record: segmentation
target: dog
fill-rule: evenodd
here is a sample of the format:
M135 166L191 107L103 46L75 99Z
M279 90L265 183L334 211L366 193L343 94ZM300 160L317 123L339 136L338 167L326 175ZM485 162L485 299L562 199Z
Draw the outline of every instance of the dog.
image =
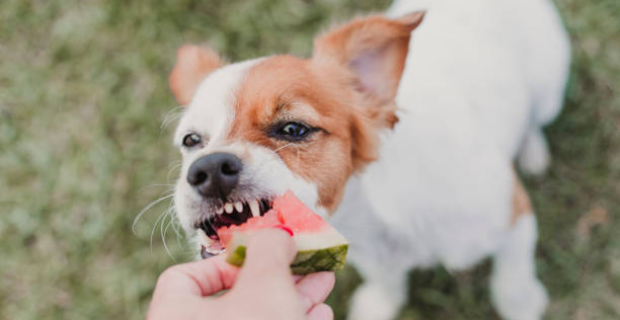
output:
M290 190L313 210L327 219L351 241L349 258L365 280L354 294L349 319L394 319L406 299L408 270L441 264L450 270L466 270L490 255L494 259L491 283L492 302L504 320L536 320L542 317L548 300L546 290L536 276L534 258L537 235L536 217L517 174L514 163L526 174L542 174L551 159L542 128L556 117L561 109L570 58L569 41L556 10L548 0L444 0L434 1L396 0L386 14L360 17L316 37L311 58L302 58L289 55L275 55L229 64L210 48L192 45L181 46L168 82L179 104L186 106L173 138L183 157L181 175L176 185L174 201L178 219L186 233L204 248L216 238L214 228L233 223L238 224L269 209L271 199Z

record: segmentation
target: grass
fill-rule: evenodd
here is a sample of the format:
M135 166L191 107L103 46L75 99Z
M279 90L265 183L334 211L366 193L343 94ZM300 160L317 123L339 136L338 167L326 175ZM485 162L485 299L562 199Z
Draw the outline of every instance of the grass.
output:
M168 202L164 200L145 214L132 234L132 223L137 213L153 200L168 193L177 173L178 153L170 147L171 128L161 126L175 105L165 83L177 47L184 42L209 42L233 61L278 52L309 53L313 35L334 20L342 20L354 14L387 8L388 1L320 0L163 0L156 3L117 0L61 1L7 0L0 1L0 228L0 319L143 319L157 275L174 261L166 252L161 238L165 238L175 261L187 261L190 249L174 234L175 227L166 211ZM620 159L620 2L613 0L556 0L573 39L574 59L565 110L548 132L555 159L552 168L544 178L526 180L540 219L539 274L553 297L547 319L618 319L620 313ZM411 273L410 301L400 319L497 319L488 299L488 262L470 272L452 275L440 268ZM350 290L361 281L351 268L339 275L338 286L329 300L340 319L345 313Z

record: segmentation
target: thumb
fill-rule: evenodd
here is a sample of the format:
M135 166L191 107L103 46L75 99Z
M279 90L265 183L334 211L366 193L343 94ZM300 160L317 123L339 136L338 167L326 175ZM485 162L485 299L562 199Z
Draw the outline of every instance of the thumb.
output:
M296 247L294 242L288 233L279 229L268 229L262 230L251 237L248 242L244 264L239 274L237 282L243 287L243 283L248 282L248 284L257 285L261 283L270 283L276 278L281 278L289 281L293 284L290 268L290 264L294 258L296 253Z
M296 253L296 246L288 233L279 229L271 229L258 232L249 239L244 264L238 274L237 281L229 294L222 298L236 305L237 311L241 313L234 319L306 319L306 310L295 287L294 281L291 274L290 265ZM250 303L246 308L239 307L238 300Z

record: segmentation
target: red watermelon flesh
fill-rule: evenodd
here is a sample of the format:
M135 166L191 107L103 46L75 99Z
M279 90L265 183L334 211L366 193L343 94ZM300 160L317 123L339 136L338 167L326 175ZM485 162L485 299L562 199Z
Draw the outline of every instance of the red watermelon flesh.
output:
M230 242L233 233L237 231L258 230L266 228L273 228L284 227L292 232L293 235L302 232L318 232L324 227L329 225L318 215L313 212L306 206L289 190L286 194L275 199L271 209L262 216L249 218L246 222L240 225L233 225L222 227L216 231L222 243L226 244Z
M340 269L344 264L349 243L332 227L318 215L313 212L289 191L282 196L273 200L272 209L261 216L249 218L246 222L240 225L232 225L219 228L217 232L220 241L228 250L228 263L241 266L245 257L245 246L250 235L258 230L269 228L282 228L290 233L297 245L298 251L297 255L291 266L293 273L298 274L305 274L320 271L335 271Z
M271 209L262 216L249 218L246 222L241 225L233 225L227 226L220 228L217 232L221 242L224 244L228 244L232 238L234 232L249 230L259 230L269 228L274 228L277 226L282 224L279 219L277 212Z

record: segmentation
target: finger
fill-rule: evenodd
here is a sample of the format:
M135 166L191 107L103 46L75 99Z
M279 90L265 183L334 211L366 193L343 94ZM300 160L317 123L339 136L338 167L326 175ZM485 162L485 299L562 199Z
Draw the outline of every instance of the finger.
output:
M322 303L329 295L335 284L335 277L333 272L321 272L310 274L306 276L296 284L297 291L301 294L306 312L311 309L316 305Z
M194 262L176 265L169 268L159 277L155 292L155 295L159 291L165 294L185 294L189 293L195 296L208 296L229 288L233 285L240 269L229 264L224 260L224 256L218 256L212 258Z
M248 244L244 264L240 272L238 281L240 285L246 281L255 285L262 283L270 284L274 279L285 278L286 282L294 283L291 276L290 265L296 253L296 247L289 234L284 231L277 229L267 229L259 232L250 238Z
M328 305L324 304L320 304L313 307L307 315L307 319L310 320L333 320L334 318L333 310Z

